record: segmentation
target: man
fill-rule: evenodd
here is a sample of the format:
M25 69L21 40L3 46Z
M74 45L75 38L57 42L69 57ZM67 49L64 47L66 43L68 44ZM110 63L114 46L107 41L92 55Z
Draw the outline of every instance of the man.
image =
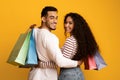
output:
M80 61L75 61L68 59L64 57L63 56L59 47L59 41L57 37L52 33L51 34L51 30L55 30L56 28L58 16L57 13L58 12L57 9L51 6L48 6L44 8L43 9L41 13L41 21L42 19L41 27L39 28L34 28L36 45L36 49L38 54L38 57L40 61L39 60L39 65L36 67L35 67L30 71L29 76L29 80L57 80L57 72L56 65L60 67L67 67L65 68L75 67L81 63Z

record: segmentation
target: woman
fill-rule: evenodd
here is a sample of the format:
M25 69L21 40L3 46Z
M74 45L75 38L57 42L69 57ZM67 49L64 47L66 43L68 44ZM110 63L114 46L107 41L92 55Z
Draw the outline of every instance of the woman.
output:
M70 33L70 37L67 38L65 43L61 50L62 50L62 52L64 56L73 60L79 60L83 61L87 58L88 54L90 56L94 55L97 50L99 50L98 46L92 33L89 27L89 26L83 17L77 13L70 13L66 14L66 15L64 19L64 23L65 35L68 33ZM59 80L84 80L84 76L79 66L75 68L61 68L60 71Z

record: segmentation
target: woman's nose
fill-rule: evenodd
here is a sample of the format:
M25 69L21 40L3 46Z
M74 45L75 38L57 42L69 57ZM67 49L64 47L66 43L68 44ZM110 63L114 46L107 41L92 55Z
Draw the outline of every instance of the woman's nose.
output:
M70 25L67 23L66 22L65 27L68 27Z

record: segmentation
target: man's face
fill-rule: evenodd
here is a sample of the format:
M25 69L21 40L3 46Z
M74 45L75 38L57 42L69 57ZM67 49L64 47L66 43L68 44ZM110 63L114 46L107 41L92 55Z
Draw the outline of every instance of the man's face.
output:
M45 22L46 28L47 26L49 30L55 30L56 29L57 21L58 18L57 11L48 11L47 16L45 18Z

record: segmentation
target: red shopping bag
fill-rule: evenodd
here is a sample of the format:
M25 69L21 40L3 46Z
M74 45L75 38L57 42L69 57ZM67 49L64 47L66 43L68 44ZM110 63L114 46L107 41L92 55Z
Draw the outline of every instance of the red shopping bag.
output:
M94 56L88 56L87 60L86 58L84 62L85 68L85 70L93 70L97 69L97 66L95 61Z

